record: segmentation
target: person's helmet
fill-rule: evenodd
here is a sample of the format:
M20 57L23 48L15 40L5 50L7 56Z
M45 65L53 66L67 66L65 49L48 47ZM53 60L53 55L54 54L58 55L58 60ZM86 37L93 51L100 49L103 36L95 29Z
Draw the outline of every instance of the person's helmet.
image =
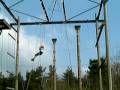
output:
M44 48L44 46L42 45L40 45L39 50L43 50Z

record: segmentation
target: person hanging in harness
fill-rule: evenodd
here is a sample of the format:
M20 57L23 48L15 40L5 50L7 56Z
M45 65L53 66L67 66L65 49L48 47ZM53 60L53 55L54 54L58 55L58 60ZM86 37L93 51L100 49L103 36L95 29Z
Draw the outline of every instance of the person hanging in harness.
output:
M39 52L35 54L35 56L30 60L33 61L34 61L36 57L42 55L43 53L44 46L42 44L39 49Z

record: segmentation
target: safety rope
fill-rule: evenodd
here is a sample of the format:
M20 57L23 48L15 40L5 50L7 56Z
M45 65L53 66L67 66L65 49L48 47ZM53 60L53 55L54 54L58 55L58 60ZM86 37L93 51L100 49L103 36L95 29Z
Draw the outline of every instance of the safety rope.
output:
M68 66L70 68L72 68L71 59L70 47L69 42L70 40L68 34L68 29L66 25L65 26L65 34L67 41L67 46L68 58L68 63L69 61Z

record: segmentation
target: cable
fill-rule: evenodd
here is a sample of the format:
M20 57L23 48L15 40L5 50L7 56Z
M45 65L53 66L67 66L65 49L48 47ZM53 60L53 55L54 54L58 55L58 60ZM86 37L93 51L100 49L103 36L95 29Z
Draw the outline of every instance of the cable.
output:
M71 57L69 56L71 56L70 52L70 48L68 40L69 41L70 41L68 36L68 32L66 24L65 27L65 34L67 41L67 49L68 53L69 65L68 67L71 69L72 67L71 61Z
M45 39L45 30L46 32L45 27L44 25L41 33L42 38L41 36L41 46L39 47L44 47ZM42 57L41 55L40 58L40 62L46 61L45 60L44 57L44 54L42 59ZM40 64L41 67L41 62ZM43 59L43 61L41 61L42 60Z
M43 21L47 21L45 20L40 18L26 13L19 11L12 9L11 8L12 11L25 15L33 18L42 20Z
M8 7L11 8L19 4L25 0L21 0L19 1L14 4Z
M42 33L41 25L40 28L41 30L39 32L39 36L41 36L39 40L39 41L36 42L36 49L38 50L41 46L43 44L42 37L43 34ZM38 56L40 56L38 62L38 67L41 66L41 55ZM38 42L38 46L37 44Z
M51 21L55 8L57 1L58 0L55 0L54 4L51 15L50 20Z
M77 17L81 15L94 9L96 8L101 4L97 5L91 8L79 13L76 15L68 19L69 20L70 20Z
M52 11L53 11L53 8L52 8L54 5L54 0L52 0L50 5L51 6L47 8L47 10ZM54 11L58 12L62 12L60 10L56 9L54 9ZM56 0L56 1L57 1L58 0Z
M54 13L55 12L62 12L58 9L54 9ZM52 11L53 9L47 8L47 10Z
M89 1L99 5L100 3L97 2L92 0L87 0Z

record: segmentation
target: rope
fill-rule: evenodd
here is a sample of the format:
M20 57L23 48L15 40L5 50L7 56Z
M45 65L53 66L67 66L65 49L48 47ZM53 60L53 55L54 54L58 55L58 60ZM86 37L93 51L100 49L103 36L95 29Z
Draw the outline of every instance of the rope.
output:
M22 84L23 90L28 90L29 88L30 83L31 81L32 71L33 69L34 71L34 66L36 65L32 65L32 69L29 74L28 80L27 84L26 89L24 89L25 83L22 82ZM28 40L27 44L28 42L28 52L29 54L30 45L30 41ZM37 44L36 42L36 46L37 48Z
M65 34L67 41L67 46L68 56L69 62L68 67L71 68L72 68L71 59L70 46L68 41L70 41L68 34L67 26L65 24Z
M50 20L52 19L54 12L57 1L58 0L55 0L54 3L54 4L51 15Z
M29 78L27 84L26 90L28 90L31 79L32 74L32 70L29 75Z
M67 40L66 44L67 43L66 47L67 45L68 56L68 60L69 64L68 62L68 68L66 68L70 71L72 67L71 63L70 50L69 42L67 41L70 41L68 35L67 26L65 24L65 35ZM69 81L70 77L70 74L68 73L67 88L71 89L69 88L70 86L69 85L70 79Z
M29 74L27 85L26 90L30 89L29 88L30 82L31 82L32 70L34 70L33 67L34 69L34 65L32 65L32 69ZM28 49L30 49L30 41L28 39ZM29 51L28 52L29 54Z
M8 60L7 69L11 69L10 68L9 66L10 62L10 57L8 55ZM9 47L10 43L9 45L10 38L8 36L8 41L9 39L8 44L8 48L7 46L8 50L7 48L8 51L7 52L11 51L9 50L10 48ZM11 31L7 32L10 33L10 32ZM10 70L8 70L8 71L9 71Z
M42 44L43 46L42 34L43 36L42 32L42 28L40 26L41 31L40 29L40 33L39 31L41 37L40 38L40 42L39 40L40 44L39 42L39 47L36 48L38 49ZM41 66L41 56L39 57L38 66Z
M42 36L41 38L41 41L42 41L42 46L44 46L45 43L45 31L47 31L45 30L45 26L43 26L43 29L42 32L43 32L43 34L41 33L42 35L41 36ZM44 56L43 56L43 60L40 62L45 61L44 59ZM41 55L40 58L42 58ZM43 36L42 36L43 35Z

